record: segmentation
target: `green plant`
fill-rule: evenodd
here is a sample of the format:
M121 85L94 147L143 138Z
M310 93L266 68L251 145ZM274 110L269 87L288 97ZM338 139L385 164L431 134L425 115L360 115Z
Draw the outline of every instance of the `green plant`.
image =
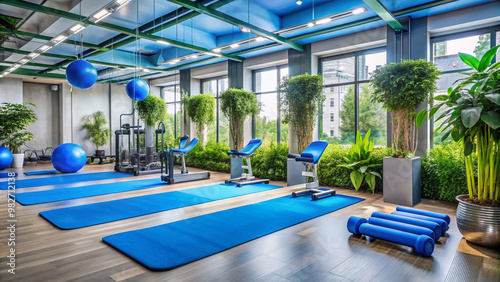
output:
M165 122L167 117L166 106L165 101L159 97L152 95L148 95L146 98L136 103L139 118L143 120L149 127L155 127L157 123L161 121Z
M417 147L418 133L418 129L422 124L425 119L420 119L416 123L416 116L415 112L419 104L425 101L429 101L432 105L432 95L436 90L436 83L440 72L432 62L428 62L424 60L403 60L399 63L392 63L373 72L373 78L371 82L374 87L372 98L373 101L382 103L384 108L391 112L392 122L392 145L395 150L407 151L415 153Z
M462 72L467 77L457 80L461 82L454 88L448 88L448 94L435 97L434 99L443 103L432 108L429 116L433 116L441 107L446 107L444 112L435 120L445 119L442 124L435 132L441 130L446 133L442 136L443 141L451 135L454 141L461 141L464 145L467 183L470 201L474 201L474 195L477 195L477 202L484 204L486 200L493 201L498 201L500 196L500 118L500 62L490 65L500 45L487 51L481 58L459 52L460 59L474 69L470 72ZM477 187L474 175L474 164L477 160ZM422 111L422 115L426 115L426 111Z
M285 122L290 122L296 134L298 141L298 151L301 152L312 142L312 134L314 126L315 117L317 116L325 97L323 93L322 75L316 75L304 74L296 76L283 78L279 87L281 91L281 104Z
M102 111L98 111L90 115L86 116L83 123L82 128L86 130L87 134L91 141L96 147L96 150L99 150L99 146L103 146L109 142L109 138L111 134L111 130L106 127L107 121L105 115Z
M207 142L206 147L200 146L196 146L187 154L186 159L186 165L189 166L204 169L208 169L214 171L226 172L230 172L230 156L226 153L230 150L227 144L211 142Z
M4 103L4 107L0 107L0 142L10 150L14 154L20 153L20 147L24 145L27 141L34 140L33 134L26 131L28 126L36 121L37 119L36 115L33 109L27 106L28 105L36 107L33 103L28 103L20 104Z
M185 107L187 114L196 125L197 129L197 136L199 136L203 145L205 142L205 140L203 132L206 126L214 122L215 120L215 101L214 97L210 94L199 94L199 95L188 97L189 96L184 96L181 102Z
M369 129L364 138L362 138L359 131L357 131L356 138L356 144L351 143L351 146L347 157L345 157L346 164L340 164L339 166L347 168L351 170L350 178L357 192L364 180L368 185L373 194L375 192L376 178L377 177L381 178L380 174L373 170L382 166L382 164L373 161L371 156L374 148L374 141L369 141L370 133Z
M252 166L253 174L258 177L263 178L274 180L286 180L287 176L287 156L289 148L287 143L283 142L279 144L275 142L268 143L264 143L258 150L256 150L252 157Z
M233 141L233 148L240 150L243 148L243 121L249 116L258 114L260 110L256 95L252 92L246 91L242 89L230 88L219 96L222 111L229 120L230 133Z

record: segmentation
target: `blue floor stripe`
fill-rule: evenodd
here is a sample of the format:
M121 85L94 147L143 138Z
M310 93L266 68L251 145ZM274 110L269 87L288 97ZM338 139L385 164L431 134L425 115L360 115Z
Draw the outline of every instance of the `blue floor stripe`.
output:
M39 178L29 179L23 179L15 181L16 189L35 187L41 186L63 184L68 184L81 182L86 181L91 181L109 179L119 178L126 177L130 177L133 175L124 173L112 171L105 172L78 174L63 174L55 176ZM0 190L7 190L8 184L5 180L4 182L0 182Z
M216 184L212 185L183 190L136 197L92 204L78 206L58 209L41 212L40 215L57 227L63 229L74 229L130 218L164 211L234 197L280 188L281 186L262 184L246 185L238 189L234 184Z
M65 188L61 188L42 191L28 192L11 194L10 196L16 199L16 201L23 205L31 205L68 200L102 195L129 191L147 189L166 185L168 184L162 181L157 177L153 179L132 180L124 182L100 184L91 185L79 187Z
M56 170L46 170L42 171L30 171L24 172L25 175L30 176L39 175L56 174L60 174L60 172Z
M359 202L365 199L336 194L336 196L313 201L307 196L296 198L288 196L200 216L154 227L111 235L104 237L103 241L117 249L149 269L157 271L168 270L217 253L266 235L334 211Z

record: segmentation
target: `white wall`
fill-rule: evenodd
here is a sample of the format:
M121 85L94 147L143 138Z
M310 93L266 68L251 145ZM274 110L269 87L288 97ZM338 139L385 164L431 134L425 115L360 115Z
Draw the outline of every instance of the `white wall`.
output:
M23 103L23 84L22 79L18 78L0 78L0 106L4 103Z

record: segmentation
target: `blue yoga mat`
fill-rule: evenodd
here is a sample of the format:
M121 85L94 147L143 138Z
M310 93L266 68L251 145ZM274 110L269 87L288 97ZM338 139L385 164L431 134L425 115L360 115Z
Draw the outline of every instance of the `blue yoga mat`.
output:
M9 173L13 173L11 172L0 172L0 178L1 178L17 177L18 175L18 174L14 172L15 175L13 176L9 176Z
M157 271L168 270L217 253L266 235L334 211L359 202L364 199L336 194L336 196L313 201L308 197L293 198L290 196L278 198L258 203L230 209L158 226L149 228L116 234L104 237L103 241L117 249L149 269Z
M167 183L161 181L160 178L135 180L124 182L91 185L79 187L54 189L42 191L19 193L11 194L10 197L15 198L17 202L23 205L32 205L53 202L74 199L89 197L108 194L124 192L128 191L146 189L167 185Z
M281 188L280 186L265 184L246 185L238 189L235 184L216 184L214 185L206 186L177 191L161 193L111 201L58 209L40 212L40 215L57 227L63 229L75 229L129 218L180 208L228 198L240 196L264 191L272 189Z
M133 175L124 173L112 171L107 172L90 173L80 174L63 174L55 176L39 178L32 179L28 179L16 180L15 184L17 189L59 184L67 184L88 181L100 180L118 178L126 177L130 177ZM0 183L0 190L6 190L9 184L5 181Z
M60 172L56 170L46 170L42 171L28 171L23 173L28 176L40 175L55 174L59 174Z

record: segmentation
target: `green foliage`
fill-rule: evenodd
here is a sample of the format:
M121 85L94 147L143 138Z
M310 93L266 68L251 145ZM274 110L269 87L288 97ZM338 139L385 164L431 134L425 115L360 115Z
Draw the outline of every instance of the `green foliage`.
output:
M107 121L105 115L102 111L98 111L90 115L86 116L83 123L82 128L86 130L87 134L91 141L96 147L96 150L99 150L99 146L103 146L109 142L109 138L111 134L111 130L106 127Z
M196 125L197 129L197 134L203 142L204 139L203 130L207 125L214 123L215 119L215 98L210 94L200 94L198 95L189 97L185 96L183 97L182 102L185 106L188 115L191 119Z
M421 179L422 197L438 200L451 201L455 201L455 196L467 193L467 184L466 167L463 158L463 144L459 142L451 142L453 143L436 146L422 159L421 172Z
M466 77L459 80L461 82L454 88L448 88L448 94L435 97L436 100L444 102L431 109L429 116L433 116L436 112L440 112L440 116L435 121L444 120L435 132L443 131L442 140L446 140L450 135L454 141L464 142L464 150L468 191L471 199L477 194L478 200L482 201L487 199L496 201L500 200L500 67L500 63L496 63L490 66L492 60L500 46L500 45L487 51L481 58L459 52L460 59L475 70L471 72L465 72ZM477 187L474 173L474 165L477 161Z
M243 121L249 116L259 114L260 110L256 95L252 92L243 90L243 89L230 88L219 95L219 99L221 107L221 110L228 119L230 127L230 132L233 142L233 148L240 150L243 148Z
M165 101L159 97L150 94L143 100L136 102L139 117L150 127L155 127L157 123L161 121L165 122L167 117L166 106Z
M280 84L279 88L281 91L281 104L285 122L291 122L297 136L298 142L298 149L301 153L312 141L312 133L314 126L314 121L318 113L325 98L323 91L322 75L316 75L304 74L292 77L284 77Z
M230 172L230 157L227 153L230 149L227 144L208 142L204 147L199 145L194 147L186 156L186 165L189 166L203 169L207 169L213 171ZM173 145L178 147L178 140L177 143Z
M358 130L356 137L356 144L351 143L348 155L344 158L347 164L343 164L337 165L352 170L350 177L356 191L360 188L364 180L368 185L373 194L375 191L376 177L381 178L380 174L374 170L381 167L383 163L379 162L373 161L371 156L374 148L374 141L369 141L370 133L369 129L364 138L362 138L360 133Z
M34 140L33 134L26 131L27 127L37 120L36 114L32 108L28 107L28 105L36 107L33 103L28 103L20 104L4 103L4 107L0 107L0 142L14 154L21 153L20 149L27 141Z
M414 113L417 107L421 102L428 101L432 104L432 100L433 94L436 90L436 83L440 72L432 62L428 62L424 60L403 60L399 63L392 63L373 72L373 78L370 83L374 86L372 98L374 102L382 103L384 108L391 112L393 133L392 138L392 143L395 150L415 152L418 138L418 129L424 120L421 114L417 124Z
M268 144L264 144L259 147L255 152L252 157L252 166L253 174L258 177L263 178L274 180L286 180L287 176L287 165L288 143L282 143L278 144L275 142L271 142Z

